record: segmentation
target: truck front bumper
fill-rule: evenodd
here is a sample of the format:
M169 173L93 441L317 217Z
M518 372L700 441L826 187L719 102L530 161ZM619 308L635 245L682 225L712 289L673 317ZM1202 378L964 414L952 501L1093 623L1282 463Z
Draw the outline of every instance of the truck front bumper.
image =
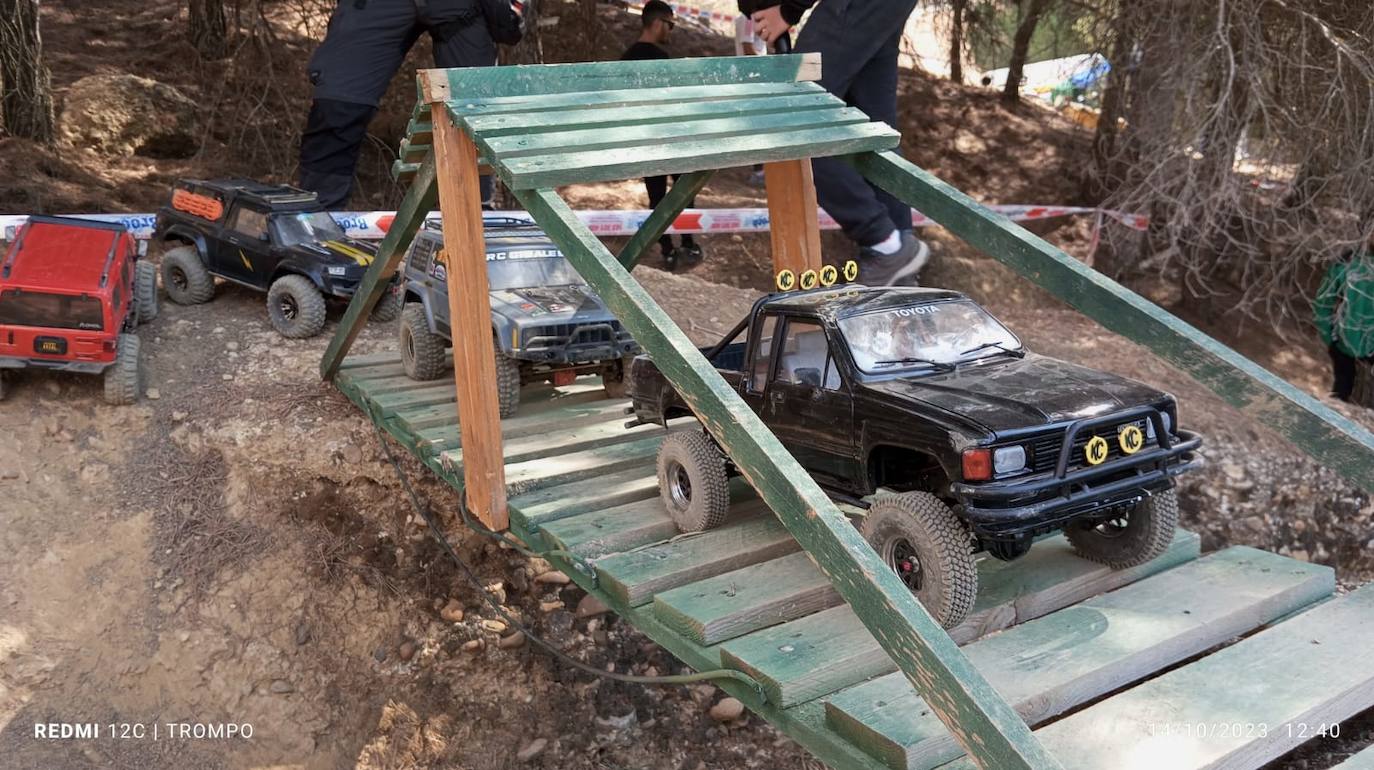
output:
M515 354L518 358L536 363L557 364L577 364L618 360L641 353L640 347L625 331L617 331L609 322L578 326L566 335L529 337Z
M953 483L951 487L974 534L984 540L1015 540L1060 529L1078 518L1096 519L1122 507L1132 505L1149 496L1173 488L1175 477L1202 466L1202 459L1195 453L1202 443L1200 435L1180 430L1171 435L1165 429L1157 411L1151 409L1144 415L1155 423L1156 445L1098 465L1069 470L1069 456L1076 434L1100 424L1129 418L1130 414L1118 414L1095 420L1087 420L1068 426L1058 467L1054 472L987 483Z

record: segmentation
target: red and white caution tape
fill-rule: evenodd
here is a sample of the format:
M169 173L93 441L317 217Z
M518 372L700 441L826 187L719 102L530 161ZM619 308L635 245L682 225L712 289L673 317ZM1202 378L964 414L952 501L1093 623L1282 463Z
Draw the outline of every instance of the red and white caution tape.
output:
M740 209L688 209L678 216L669 233L720 234L769 231L769 217L767 208L744 208ZM1132 229L1145 230L1148 220L1143 216L1109 210L1084 207L1026 205L993 205L986 207L1017 222L1035 221L1074 215L1097 215L1112 219ZM576 212L579 218L593 233L603 236L628 236L635 233L652 212L648 210L586 210ZM365 239L381 239L395 218L395 211L370 211L366 212L331 212L348 236ZM134 214L86 214L70 215L82 218L123 224L137 239L152 238L156 214ZM512 221L534 223L533 218L525 211L483 212L488 222ZM0 236L9 241L14 230L27 219L27 215L0 215ZM819 213L819 224L822 229L839 229L838 224L822 209ZM916 227L936 225L935 221L914 210L912 224ZM427 217L438 222L439 212L431 212Z

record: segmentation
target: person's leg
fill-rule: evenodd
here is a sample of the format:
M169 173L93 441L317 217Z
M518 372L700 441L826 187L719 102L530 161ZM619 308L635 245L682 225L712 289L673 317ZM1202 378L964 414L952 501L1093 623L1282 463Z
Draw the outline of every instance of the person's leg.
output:
M325 38L309 60L308 75L315 90L300 147L300 186L319 194L324 207L334 209L345 206L351 193L355 169L367 128L380 99L417 35L414 0L370 0L366 3L342 2L335 9Z
M1332 395L1343 401L1349 401L1353 392L1356 373L1356 360L1339 349L1333 342L1328 349L1333 368Z
M497 62L497 48L483 19L476 0L427 0L421 22L429 31L434 44L435 66L442 68L481 67L495 66ZM485 208L492 207L493 181L489 174L480 178L481 197Z
M654 177L647 177L643 179L646 189L650 209L655 209L666 195L668 180L667 176L656 176ZM671 237L666 233L659 237L659 243L663 258L667 261L671 258L674 247Z
M692 234L681 234L680 239L681 245L685 248L693 252L695 256L700 257L700 251L695 242ZM672 177L673 186L676 185L681 175L675 173ZM695 196L688 202L686 208L695 208Z
M851 105L861 110L871 118L885 123L895 129L900 130L897 120L897 100L898 60L902 30L899 26L857 73L848 93L848 100ZM911 208L893 196L869 182L876 198L884 207L898 230L912 230Z

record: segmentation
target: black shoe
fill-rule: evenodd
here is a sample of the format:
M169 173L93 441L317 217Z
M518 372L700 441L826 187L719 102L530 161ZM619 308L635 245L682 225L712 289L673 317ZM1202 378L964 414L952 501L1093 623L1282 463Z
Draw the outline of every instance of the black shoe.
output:
M675 251L676 259L680 267L689 268L701 263L704 259L704 253L700 246L694 243L680 245Z
M916 286L919 272L929 261L929 247L909 231L901 231L901 245L898 251L891 254L882 254L871 248L865 247L860 249L860 269L859 282L870 287L900 286Z

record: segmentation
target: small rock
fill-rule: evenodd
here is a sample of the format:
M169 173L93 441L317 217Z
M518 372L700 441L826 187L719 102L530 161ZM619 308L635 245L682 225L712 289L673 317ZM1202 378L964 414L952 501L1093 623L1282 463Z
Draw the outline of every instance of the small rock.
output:
M270 689L271 693L282 694L289 693L294 691L293 686L287 681L280 679L276 679L271 682Z
M462 645L462 650L469 652L476 652L481 650L485 645L485 641L479 638L477 639L473 639L466 642Z
M503 581L495 581L485 587L485 590L495 598L498 604L505 604L507 600L507 595Z
M571 582L569 577L563 573L551 570L540 574L535 577L535 582L547 585L565 585Z
M732 721L740 717L744 711L744 704L739 700L732 697L726 697L717 702L709 711L709 715L714 721L722 723Z
M224 381L232 381L235 377L231 374L225 373L227 374L223 374L221 379Z
M398 654L401 660L408 663L414 656L416 651L416 643L410 640L407 640L400 645L398 650Z
M239 343L235 341L228 341L225 346L227 350L233 351L239 349Z
M344 461L351 465L361 463L363 456L361 449L355 445L347 444L341 450L341 455Z
M576 617L581 618L588 618L597 616L608 612L610 608L605 603L595 596L591 594L586 594L579 602L575 611Z
M540 608L541 612L546 613L552 612L561 609L565 606L561 600L552 600L554 601L540 602Z
M529 560L527 566L530 575L535 576L548 572L552 569L552 565L545 559L538 557L534 557Z
M545 738L537 738L522 747L517 753L516 757L518 761L527 762L536 757L546 749L548 742Z
M507 624L502 621L494 619L483 619L481 622L482 627L489 631L496 633L503 633L507 628Z
M519 569L513 572L510 580L513 589L518 592L522 593L528 590L529 586L529 576L526 571L527 570Z
M387 650L383 647L379 647L374 652L373 656L376 661L380 663L385 661L387 657Z
M515 649L524 646L526 640L525 635L521 632L517 631L509 635L501 638L498 642L499 649Z
M173 421L178 422L184 421L188 417L188 413L186 411L178 410L174 410L171 416Z
M447 621L456 623L462 621L464 617L464 606L456 599L450 599L440 612L441 618Z
M624 731L636 725L638 721L636 710L632 710L628 713L621 716L615 716L604 718L597 716L595 720L597 724L618 731Z
M152 400L156 400L160 399L160 390L157 388L147 388L144 393L145 398Z
M309 627L305 622L297 623L294 633L295 642L299 647L310 641L311 637L311 631Z

